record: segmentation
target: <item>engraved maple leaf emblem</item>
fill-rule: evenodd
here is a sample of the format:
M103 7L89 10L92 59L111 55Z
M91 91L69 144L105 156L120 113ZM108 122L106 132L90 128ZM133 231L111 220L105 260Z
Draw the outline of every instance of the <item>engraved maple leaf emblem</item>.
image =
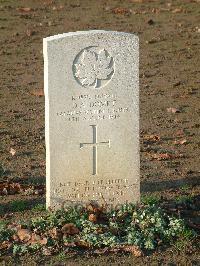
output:
M82 55L79 64L75 64L75 75L79 80L79 81L84 87L93 86L96 88L98 83L98 80L105 80L109 78L109 77L113 72L113 59L107 53L105 49L101 49L98 53L91 51L85 50Z

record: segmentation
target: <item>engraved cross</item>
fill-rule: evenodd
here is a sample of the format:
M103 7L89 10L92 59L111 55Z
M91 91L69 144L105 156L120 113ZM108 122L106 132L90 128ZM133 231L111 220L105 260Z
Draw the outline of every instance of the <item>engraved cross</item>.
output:
M100 142L97 141L97 125L91 125L91 126L93 130L93 142L91 143L80 143L80 149L84 147L85 146L92 146L93 148L93 175L97 175L97 147L101 145L107 145L110 149L110 140L106 141Z

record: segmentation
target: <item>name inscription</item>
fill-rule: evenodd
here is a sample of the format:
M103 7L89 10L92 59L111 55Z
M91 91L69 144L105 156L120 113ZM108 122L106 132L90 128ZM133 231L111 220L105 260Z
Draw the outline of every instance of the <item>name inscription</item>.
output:
M130 108L125 106L120 106L119 101L119 100L116 94L97 94L93 95L86 94L82 95L74 96L72 94L71 99L71 108L60 112L57 112L57 116L61 117L65 119L65 121L73 122L86 121L95 121L102 120L119 119L122 115L122 114L131 112Z

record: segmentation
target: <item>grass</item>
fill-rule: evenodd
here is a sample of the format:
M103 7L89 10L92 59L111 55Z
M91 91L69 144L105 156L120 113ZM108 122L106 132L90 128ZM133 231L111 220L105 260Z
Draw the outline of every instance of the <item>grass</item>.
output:
M0 177L2 177L5 172L5 170L2 164L0 162Z
M149 205L158 204L160 201L160 196L152 195L146 195L141 197L141 202L144 204Z
M14 200L16 201L12 201L10 204L10 207L12 211L16 212L20 212L26 210L28 207L27 201L23 200Z
M187 184L183 186L182 185L181 190L184 192L186 192L190 190L191 188L191 186Z
M45 204L38 204L32 208L32 211L39 212L41 212L46 210L46 208Z
M190 195L181 195L179 197L178 195L175 199L175 202L178 204L192 204L193 200L193 197Z
M57 256L58 261L62 261L61 262L66 260L67 258L67 256L63 250L62 252L60 252Z

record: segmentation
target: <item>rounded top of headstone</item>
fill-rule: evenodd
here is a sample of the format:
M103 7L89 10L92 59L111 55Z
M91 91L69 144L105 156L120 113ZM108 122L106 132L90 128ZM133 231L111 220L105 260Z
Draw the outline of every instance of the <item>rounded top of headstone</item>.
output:
M43 39L44 42L49 41L51 41L64 38L67 37L77 36L84 35L96 35L100 34L107 35L105 34L114 35L122 35L132 37L138 38L138 36L137 35L133 33L129 33L116 31L98 30L90 30L88 31L81 31L71 32L60 34L59 34L52 36L47 37Z

